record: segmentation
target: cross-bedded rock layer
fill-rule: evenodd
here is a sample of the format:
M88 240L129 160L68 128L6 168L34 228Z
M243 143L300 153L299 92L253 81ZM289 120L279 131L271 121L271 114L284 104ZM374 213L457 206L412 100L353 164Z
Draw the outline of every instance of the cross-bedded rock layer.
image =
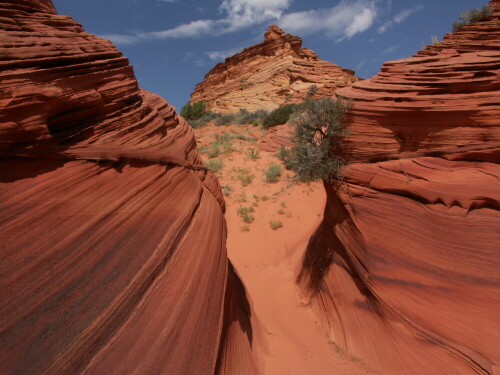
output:
M0 2L0 220L0 366L2 374L202 374L225 373L256 373L250 347L253 337L243 288L226 257L226 230L223 198L216 178L204 168L197 150L192 130L167 102L155 95L139 89L129 62L110 42L87 33L69 17L57 15L50 0L4 1Z
M220 113L227 113L236 112L240 109L246 109L250 111L261 109L271 110L285 103L298 103L303 101L311 84L318 87L317 97L326 96L333 96L336 89L348 86L359 80L352 70L346 69L327 61L321 60L316 53L309 49L302 48L302 41L299 37L288 34L273 24L267 31L263 42L248 48L218 64L206 75L204 81L198 84L191 96L190 103L205 101L211 110Z
M333 340L342 348L384 374L498 374L500 359L500 322L498 312L500 308L500 165L500 4L498 0L491 3L495 14L484 21L468 25L460 32L446 35L440 45L428 47L411 58L386 63L375 77L338 91L339 95L354 100L345 147L347 158L352 162L345 171L343 183L326 185L328 197L324 221L310 241L298 281L312 298Z

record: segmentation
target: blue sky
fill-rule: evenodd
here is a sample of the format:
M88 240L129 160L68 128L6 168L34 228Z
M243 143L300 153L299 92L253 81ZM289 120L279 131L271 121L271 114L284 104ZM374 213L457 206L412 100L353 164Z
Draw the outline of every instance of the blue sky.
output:
M354 70L363 78L368 78L378 72L383 62L410 56L430 42L433 35L439 38L451 30L451 25L464 10L481 7L487 4L487 0L105 0L53 0L59 13L69 15L82 24L86 31L112 40L123 53L129 58L141 87L160 95L179 109L189 100L189 95L212 67L226 57L262 40L268 25L277 23L287 32L303 38L303 46L314 50L323 59Z

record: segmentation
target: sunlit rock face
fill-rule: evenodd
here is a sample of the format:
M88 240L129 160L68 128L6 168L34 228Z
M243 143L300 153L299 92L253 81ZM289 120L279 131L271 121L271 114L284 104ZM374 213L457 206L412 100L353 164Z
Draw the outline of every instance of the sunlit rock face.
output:
M226 257L226 230L223 199L217 179L203 167L191 129L165 100L139 88L128 60L108 41L87 33L70 17L58 15L50 0L4 1L0 2L0 213L0 366L2 374L173 374L256 373L253 357L249 356L252 337L248 304L241 284Z
M351 163L345 171L343 183L325 185L328 196L324 221L310 241L298 280L305 294L310 297L332 340L351 355L384 374L498 374L500 359L500 322L498 312L500 308L500 147L500 1L493 1L494 15L484 21L468 25L460 32L446 35L440 45L428 47L411 58L386 63L376 76L338 91L338 95L355 100L348 124L350 133L345 142L345 156Z
M213 112L226 113L236 112L240 109L254 111L260 109L272 110L282 104L302 102L305 97L310 86L315 85L318 89L315 97L332 96L337 88L349 86L360 79L354 76L354 71L346 69L327 61L321 60L316 53L309 49L303 48L301 38L286 33L276 25L271 25L265 34L264 41L248 48L218 64L206 75L204 81L198 84L191 96L191 103L204 101Z

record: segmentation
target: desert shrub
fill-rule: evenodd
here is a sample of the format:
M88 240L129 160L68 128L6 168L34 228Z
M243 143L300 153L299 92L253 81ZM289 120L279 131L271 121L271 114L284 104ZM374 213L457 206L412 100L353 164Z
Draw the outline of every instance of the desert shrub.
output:
M253 215L251 214L254 212L254 208L251 206L249 207L241 207L237 209L237 214L241 217L244 222L248 223L252 223L255 219Z
M264 171L265 179L267 182L271 182L273 183L278 181L280 176L281 176L281 166L275 163L272 163L268 168L268 169Z
M282 146L280 146L277 151L274 155L279 159L282 161L285 161L289 155L290 151L286 147Z
M205 162L205 166L211 171L215 173L216 172L220 170L223 166L223 164L222 160L218 159L209 159L209 160Z
M261 198L262 201L266 201L270 198L266 195L263 195Z
M296 104L286 104L288 105L283 105L279 107L271 112L264 118L263 123L263 128L268 129L271 127L279 125L284 124L289 121L291 114L296 110L297 106Z
M285 210L283 209L278 209L277 212L278 214L283 215L285 214Z
M342 150L342 140L346 133L346 117L352 103L342 99L321 98L317 101L307 97L305 101L299 108L292 123L295 128L295 133L293 139L293 145L288 156L285 161L286 165L295 172L294 182L310 182L321 179L330 181L335 178L340 179L343 167L345 163L343 158L339 155Z
M240 228L240 229L242 232L246 232L250 231L250 227L247 225L245 225Z
M490 6L486 5L482 8L474 9L462 12L459 18L462 21L455 22L452 24L452 28L453 32L457 32L462 30L466 24L477 22L484 20L492 15L492 10Z
M276 230L283 227L283 225L281 221L269 221L270 227L274 230Z
M207 113L204 102L196 102L192 104L189 104L189 103L182 107L180 115L185 119L189 121L190 120L197 120Z
M224 125L228 125L235 122L235 118L234 114L221 114L220 116L215 119L215 125L218 126Z
M251 183L255 175L251 174L241 174L243 175L239 175L238 178L240 181L242 185L242 186L246 186Z
M246 153L249 158L253 160L256 160L260 158L260 150L254 148L250 148Z
M221 186L222 191L225 196L230 196L233 190L235 190L231 187L233 186L227 185L225 185Z
M287 207L286 202L282 201L280 204L281 207L286 208Z

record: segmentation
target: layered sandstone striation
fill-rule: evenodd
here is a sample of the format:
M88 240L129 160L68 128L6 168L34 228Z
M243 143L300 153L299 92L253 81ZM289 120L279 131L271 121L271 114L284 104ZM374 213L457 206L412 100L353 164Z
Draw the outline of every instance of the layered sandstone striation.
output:
M495 10L494 15L487 20L466 26L462 32L447 35L439 45L429 47L410 58L386 63L375 77L338 91L340 95L355 100L349 123L350 136L346 140L346 157L351 161L340 184L325 184L328 197L323 222L310 241L299 277L300 285L313 302L332 340L343 349L385 374L498 374L500 331L500 210L500 4L498 0L491 3Z
M275 25L271 25L265 34L265 41L248 48L218 64L206 75L204 81L198 84L191 96L190 103L205 101L213 112L226 113L236 112L240 109L246 109L250 111L261 109L271 110L285 103L298 103L303 101L310 86L315 84L318 89L316 96L333 96L336 89L348 86L359 80L352 70L346 69L327 61L321 60L316 53L309 49L302 48L302 41L299 37L288 34Z
M57 14L50 0L1 1L0 83L0 272L0 366L2 374L203 374L226 373L258 373L250 349L253 339L249 308L242 285L228 261L225 248L226 230L223 198L216 178L203 167L191 129L167 102L156 95L140 90L128 61L110 42L87 33L71 18Z

